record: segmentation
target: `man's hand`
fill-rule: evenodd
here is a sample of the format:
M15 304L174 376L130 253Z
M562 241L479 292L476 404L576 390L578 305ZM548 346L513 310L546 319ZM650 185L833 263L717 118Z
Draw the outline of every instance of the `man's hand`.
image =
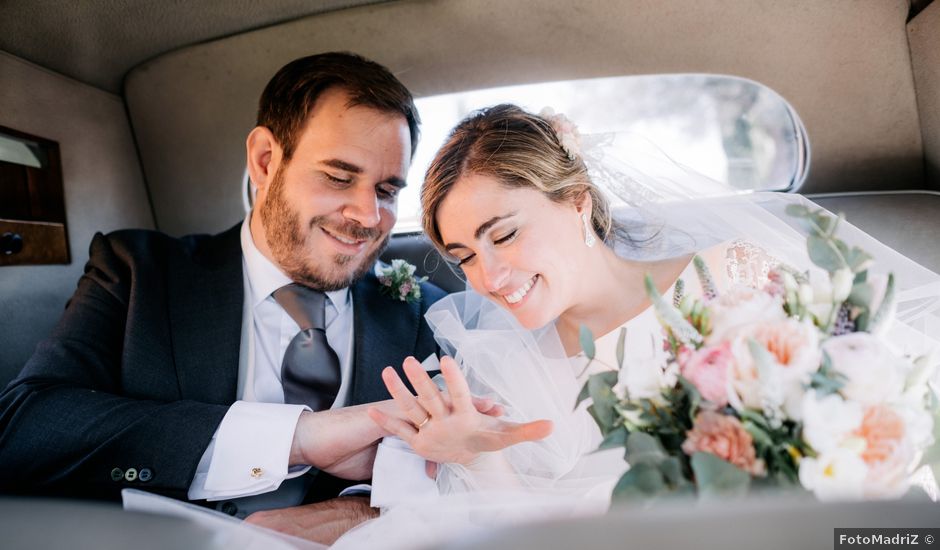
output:
M331 545L341 536L349 530L363 522L379 516L379 510L369 506L369 497L352 496L340 497L318 503L288 508L255 512L244 520L249 523L322 544Z
M447 393L442 393L413 358L406 359L404 366L405 373L418 395L412 395L392 368L383 370L383 380L401 412L394 417L377 407L370 408L369 415L382 428L400 437L411 446L414 451L429 461L467 464L483 452L497 451L518 443L543 439L551 433L553 426L548 420L520 423L504 421L488 413L481 413L470 393L466 381L452 358L444 357L441 362L441 370L447 385Z

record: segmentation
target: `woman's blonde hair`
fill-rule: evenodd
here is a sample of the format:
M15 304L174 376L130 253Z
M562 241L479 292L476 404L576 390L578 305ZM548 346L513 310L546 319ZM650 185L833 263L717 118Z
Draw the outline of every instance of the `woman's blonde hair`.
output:
M586 166L580 157L569 155L549 121L511 104L502 104L476 111L457 125L428 168L421 194L424 231L436 247L443 251L443 244L436 217L441 204L454 185L462 178L469 175L482 175L492 177L508 188L535 188L555 203L577 203L587 192L592 200L591 222L596 233L606 242L611 233L612 223L609 202L600 189L591 183Z

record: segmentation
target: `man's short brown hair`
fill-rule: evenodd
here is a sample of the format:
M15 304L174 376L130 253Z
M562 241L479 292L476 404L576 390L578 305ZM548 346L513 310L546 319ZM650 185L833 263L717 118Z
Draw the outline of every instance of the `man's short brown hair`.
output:
M292 157L296 140L307 120L311 109L320 95L328 89L341 88L351 97L349 106L363 106L404 116L408 123L411 141L411 153L413 158L418 142L420 120L411 93L386 67L355 54L343 52L331 52L308 56L292 61L280 69L268 83L260 97L257 124L270 130L282 148L285 162Z

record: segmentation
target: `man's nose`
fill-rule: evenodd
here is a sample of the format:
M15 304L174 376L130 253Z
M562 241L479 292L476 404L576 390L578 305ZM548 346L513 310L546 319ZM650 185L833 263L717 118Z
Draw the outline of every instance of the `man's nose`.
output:
M381 219L378 196L373 188L369 187L364 187L353 191L353 195L344 209L343 214L346 218L355 221L364 227L374 227L378 225Z

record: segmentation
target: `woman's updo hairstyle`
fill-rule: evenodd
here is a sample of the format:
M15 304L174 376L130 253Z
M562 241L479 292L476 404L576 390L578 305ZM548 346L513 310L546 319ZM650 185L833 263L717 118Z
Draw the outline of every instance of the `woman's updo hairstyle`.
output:
M421 198L425 233L438 248L443 251L443 244L436 218L441 204L448 193L461 178L471 175L490 176L508 188L535 188L556 204L575 203L589 192L592 202L591 223L598 236L606 241L611 234L612 224L609 202L602 192L590 181L584 161L576 154L569 154L549 120L510 104L501 104L474 112L455 127L429 166L422 189Z

